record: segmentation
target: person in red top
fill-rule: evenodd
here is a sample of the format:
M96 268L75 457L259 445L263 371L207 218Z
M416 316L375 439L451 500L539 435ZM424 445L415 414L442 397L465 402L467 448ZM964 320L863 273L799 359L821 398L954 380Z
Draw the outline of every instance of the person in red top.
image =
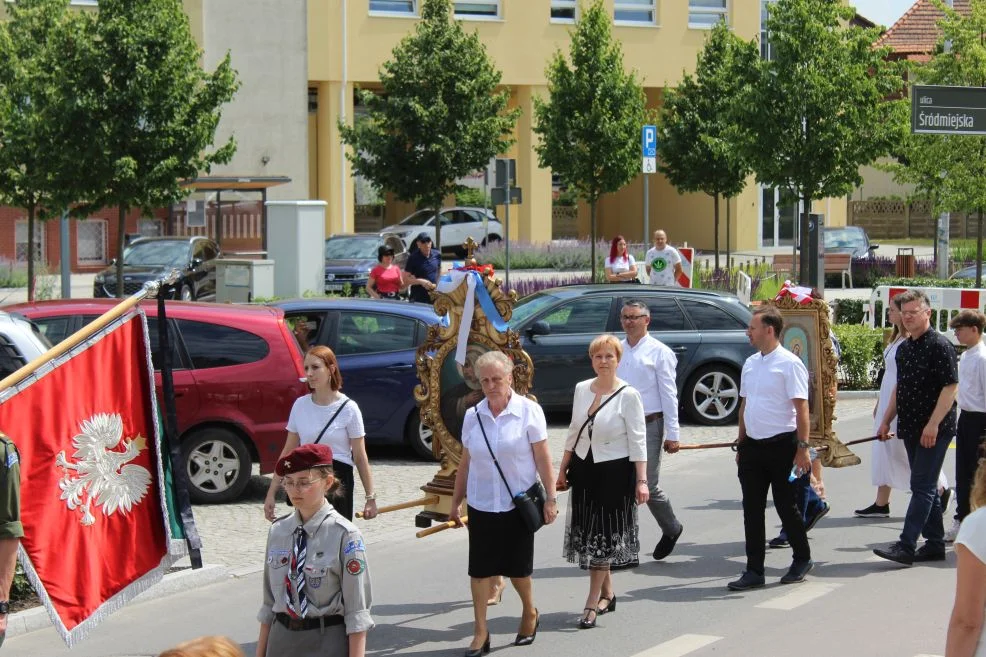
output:
M382 244L378 249L378 260L380 264L371 270L366 288L369 295L373 298L399 299L399 293L405 286L403 282L401 268L394 264L394 249Z

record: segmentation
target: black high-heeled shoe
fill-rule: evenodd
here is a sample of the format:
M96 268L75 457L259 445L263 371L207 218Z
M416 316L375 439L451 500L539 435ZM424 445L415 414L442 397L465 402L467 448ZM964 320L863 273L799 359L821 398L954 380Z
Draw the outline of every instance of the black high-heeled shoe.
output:
M536 616L536 620L534 629L532 634L528 635L517 634L514 644L516 646L530 646L534 641L539 627L540 617L539 612L535 608Z
M604 597L605 596L600 597L600 601L607 600L607 605L602 608L597 608L597 615L602 615L611 612L615 611L616 607L616 597L615 592L610 598Z
M578 625L580 629L590 629L596 627L596 620L599 612L596 609L587 607L583 610L593 614L591 622L589 619L589 614L584 614L582 618L579 621Z
M464 654L464 657L481 657L485 654L490 652L491 646L490 634L488 633L485 641L481 647L475 650L471 649L467 649Z

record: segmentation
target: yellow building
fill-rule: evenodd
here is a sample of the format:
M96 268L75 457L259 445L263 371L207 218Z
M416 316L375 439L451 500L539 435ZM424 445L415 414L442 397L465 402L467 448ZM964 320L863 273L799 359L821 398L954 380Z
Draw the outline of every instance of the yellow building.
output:
M354 183L336 125L337 117L352 120L354 89L378 82L378 71L402 38L412 31L420 13L421 0L308 0L308 71L313 100L318 109L309 124L309 188L312 196L328 201L329 230L353 230ZM546 93L545 67L556 48L567 54L577 0L461 0L453 2L455 14L467 31L477 31L511 95L511 105L522 108L512 151L504 155L517 158L518 185L523 188L523 204L511 209L511 238L544 242L551 239L552 180L550 170L539 168L534 150L537 138L532 129L533 98ZM660 107L663 88L678 84L684 71L691 71L711 25L724 16L737 34L746 40L760 36L762 0L605 0L606 9L614 19L613 35L622 43L625 66L636 71L645 88L650 108ZM650 175L650 229L665 228L676 245L685 242L706 249L713 247L712 198L701 194L679 195L662 175ZM733 248L746 249L791 242L794 211L772 190L761 191L752 180L745 191L730 203ZM643 240L643 173L622 190L602 198L599 208L600 235L610 237L620 232L632 240ZM829 224L845 224L845 199L819 203L814 211L826 213ZM588 212L580 211L579 234L588 235ZM398 217L407 207L388 207L388 218ZM725 240L725 221L721 221L721 239Z

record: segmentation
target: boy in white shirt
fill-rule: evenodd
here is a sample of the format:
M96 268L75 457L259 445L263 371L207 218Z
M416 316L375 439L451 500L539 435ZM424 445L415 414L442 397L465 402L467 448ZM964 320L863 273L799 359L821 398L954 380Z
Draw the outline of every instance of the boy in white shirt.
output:
M645 265L649 283L653 285L668 286L678 286L677 279L682 273L681 258L677 250L669 245L667 236L664 230L658 230L653 234L654 246L648 250L645 256Z
M962 521L970 513L970 497L972 484L978 461L978 451L986 430L986 348L982 341L983 332L986 327L986 316L981 312L966 309L962 311L952 319L949 325L954 331L957 339L967 350L960 355L957 401L960 412L957 425L955 465L957 506L952 526L945 534L945 542L954 542Z

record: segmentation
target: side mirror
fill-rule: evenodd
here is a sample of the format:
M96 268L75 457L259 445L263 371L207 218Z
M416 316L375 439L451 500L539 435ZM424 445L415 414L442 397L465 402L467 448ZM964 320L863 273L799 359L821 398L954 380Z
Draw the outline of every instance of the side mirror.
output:
M527 335L531 338L541 335L548 335L552 332L550 326L546 321L540 320L533 323L527 330Z
M195 267L199 266L203 263L203 259L201 258L196 257L191 260L190 267Z

